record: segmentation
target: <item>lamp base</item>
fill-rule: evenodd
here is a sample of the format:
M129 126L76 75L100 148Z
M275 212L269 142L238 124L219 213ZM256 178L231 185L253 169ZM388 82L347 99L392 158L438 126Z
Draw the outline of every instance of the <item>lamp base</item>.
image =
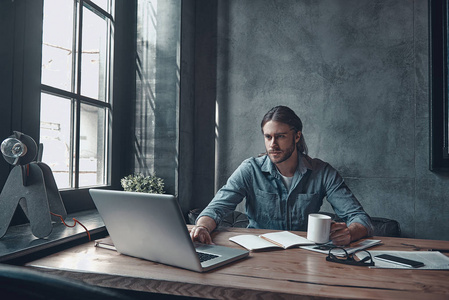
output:
M17 205L20 204L25 214L29 220L33 235L39 238L43 238L51 234L52 228L52 219L55 222L60 222L59 218L51 216L50 211L66 218L67 214L51 170L49 166L41 162L33 162L23 166L17 165L11 171L0 195L0 238L4 236L10 224Z

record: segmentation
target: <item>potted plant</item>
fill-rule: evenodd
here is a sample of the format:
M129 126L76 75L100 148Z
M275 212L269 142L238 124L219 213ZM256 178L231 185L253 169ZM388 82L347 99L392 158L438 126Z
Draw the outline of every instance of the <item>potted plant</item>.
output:
M142 174L132 174L125 177L121 179L121 184L124 190L133 192L154 193L161 194L165 193L164 188L164 184L163 180L155 175L156 174L145 176Z

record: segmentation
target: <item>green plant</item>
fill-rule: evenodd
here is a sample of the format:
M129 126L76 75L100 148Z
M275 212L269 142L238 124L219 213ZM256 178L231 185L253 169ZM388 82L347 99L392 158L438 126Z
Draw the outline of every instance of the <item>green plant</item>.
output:
M164 194L164 184L163 179L159 178L155 174L153 175L145 176L141 174L134 174L132 175L128 175L121 179L121 184L124 190L127 191L138 192L151 193Z

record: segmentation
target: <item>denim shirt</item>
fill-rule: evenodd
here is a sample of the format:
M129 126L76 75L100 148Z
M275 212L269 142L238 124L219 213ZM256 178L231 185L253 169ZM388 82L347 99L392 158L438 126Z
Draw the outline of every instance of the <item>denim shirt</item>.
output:
M210 216L217 224L246 197L246 211L249 221L248 228L306 231L308 214L319 212L325 196L332 206L336 214L349 225L354 222L360 223L368 229L368 235L372 234L372 227L371 220L336 170L326 162L299 154L298 164L289 192L285 186L277 169L268 156L246 159L229 178L227 182L217 193L211 202L201 213L198 218L202 216Z

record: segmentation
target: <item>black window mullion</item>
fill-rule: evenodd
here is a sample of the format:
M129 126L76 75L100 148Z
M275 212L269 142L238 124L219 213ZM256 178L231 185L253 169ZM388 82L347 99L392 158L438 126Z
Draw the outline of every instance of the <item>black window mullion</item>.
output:
M93 106L104 108L111 109L111 104L106 102L94 99L84 96L80 95L57 88L43 84L41 84L41 89L43 92L57 96L62 96L68 98L75 98L79 99L82 103L86 103Z
M69 185L72 189L75 185L75 180L76 176L74 162L76 159L73 154L75 150L76 145L78 144L75 139L76 130L75 127L74 120L76 120L76 99L75 94L77 90L78 76L77 66L79 65L78 57L79 53L79 34L78 36L80 20L78 13L80 9L80 5L79 0L74 0L73 3L74 7L73 12L73 32L72 49L73 53L78 55L72 55L72 78L70 95L71 101L71 106L70 145L69 168Z
M78 21L79 19L78 28L78 32L77 59L78 61L76 73L77 72L76 92L75 105L75 120L74 135L75 147L74 176L74 188L78 188L79 186L80 157L80 137L81 103L80 99L81 93L81 79L82 57L82 47L83 25L83 16L84 0L79 0Z
M69 184L70 188L74 188L74 182L75 178L74 173L75 175L74 161L74 157L73 152L77 144L74 137L75 135L75 125L73 121L71 121L71 125L70 136L71 136L70 143L70 147L69 168L69 175L70 173L69 180ZM76 118L76 102L75 98L71 98L71 120L75 120Z
M78 15L78 0L74 0L73 3L74 6L73 11L73 32L72 47L72 51L73 53L77 53L77 47L78 43L77 42L77 38L78 34L77 33L78 23L79 21L77 17ZM76 81L77 71L75 67L76 65L77 67L77 55L72 55L72 63L73 69L72 67L71 93L75 92L76 88Z
M89 0L83 0L84 4L84 6L88 7L89 9L100 17L104 19L106 19L107 18L112 20L113 18L113 16L106 11L102 9L102 8L98 6L93 2Z

